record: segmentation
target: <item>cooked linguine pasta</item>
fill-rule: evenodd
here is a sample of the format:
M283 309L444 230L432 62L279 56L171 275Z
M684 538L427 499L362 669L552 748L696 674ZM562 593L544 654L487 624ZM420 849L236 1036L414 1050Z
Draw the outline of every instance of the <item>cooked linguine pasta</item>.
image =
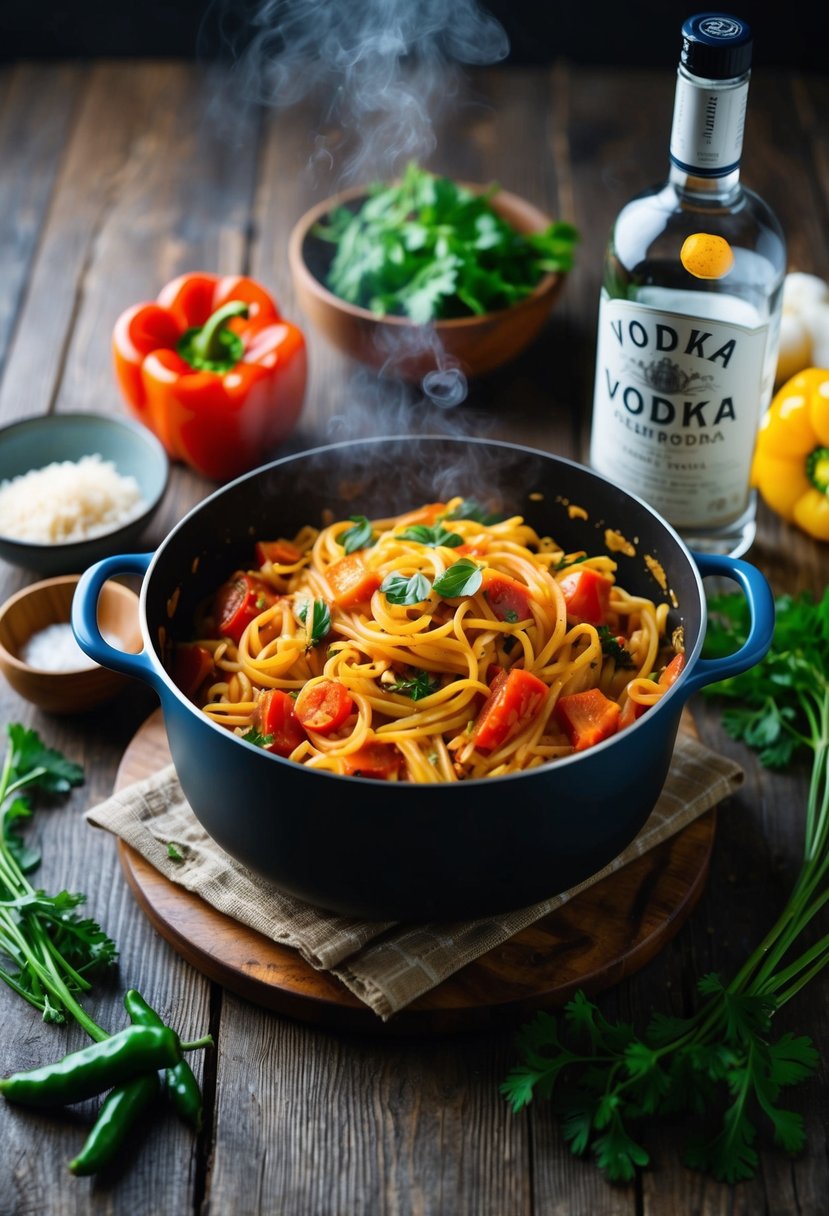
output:
M661 697L682 669L683 655L666 636L668 605L630 594L615 581L616 564L611 557L564 552L550 537L540 536L519 516L493 521L459 497L390 518L369 520L359 516L304 530L290 540L259 543L251 569L236 571L198 615L195 642L178 647L176 681L217 724L300 764L341 774L424 783L491 777L530 769L595 745L625 727Z

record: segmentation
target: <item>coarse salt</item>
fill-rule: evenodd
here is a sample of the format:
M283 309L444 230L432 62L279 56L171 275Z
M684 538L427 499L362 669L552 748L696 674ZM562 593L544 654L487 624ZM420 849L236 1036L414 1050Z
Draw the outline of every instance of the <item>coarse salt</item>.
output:
M103 460L100 454L92 454L75 461L59 461L0 482L0 534L12 539L47 544L78 542L107 533L137 517L146 507L136 478L119 474L113 462Z
M95 667L96 663L80 648L70 623L53 623L35 632L21 648L20 657L23 662L36 669L55 672L72 671ZM123 648L123 642L117 636L105 634L101 635L115 648Z

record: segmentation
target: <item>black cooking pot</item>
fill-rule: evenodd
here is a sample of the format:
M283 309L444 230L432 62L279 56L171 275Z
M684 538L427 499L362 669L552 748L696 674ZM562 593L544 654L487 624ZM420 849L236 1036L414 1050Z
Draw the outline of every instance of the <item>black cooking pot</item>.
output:
M775 607L767 581L751 564L733 558L692 555L671 527L645 503L581 465L527 447L484 440L432 436L367 440L330 445L278 460L219 489L189 512L154 553L112 557L90 567L81 578L73 603L72 624L80 646L94 661L150 683L160 698L174 765L186 798L203 827L229 854L294 896L338 913L377 919L423 920L483 916L536 902L581 882L617 856L639 832L660 795L670 764L682 707L700 687L747 669L761 659L771 643ZM383 518L460 493L495 511L521 515L541 534L551 535L566 551L611 552L624 588L670 604L670 628L683 626L687 663L677 683L635 725L590 750L521 774L425 786L340 776L295 764L240 739L209 719L179 691L165 668L173 641L190 639L194 610L234 569L251 565L255 540L293 534L303 525L358 514ZM718 575L737 581L746 597L751 619L750 639L735 655L714 661L700 658L707 619L702 575ZM120 653L105 642L96 623L97 600L107 578L126 573L143 574L140 609L145 649L138 655ZM623 534L636 555L606 546L606 529Z

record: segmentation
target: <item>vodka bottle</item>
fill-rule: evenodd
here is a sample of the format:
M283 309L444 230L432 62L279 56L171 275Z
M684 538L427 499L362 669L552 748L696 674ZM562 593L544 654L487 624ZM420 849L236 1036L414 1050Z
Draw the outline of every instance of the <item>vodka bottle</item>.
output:
M740 182L740 163L751 62L752 32L743 20L726 14L702 13L684 21L670 143L670 166L667 180L628 201L616 219L605 255L599 314L590 463L600 473L646 500L694 549L738 555L748 550L755 536L756 495L750 486L750 470L758 424L773 392L786 264L785 237L769 205Z

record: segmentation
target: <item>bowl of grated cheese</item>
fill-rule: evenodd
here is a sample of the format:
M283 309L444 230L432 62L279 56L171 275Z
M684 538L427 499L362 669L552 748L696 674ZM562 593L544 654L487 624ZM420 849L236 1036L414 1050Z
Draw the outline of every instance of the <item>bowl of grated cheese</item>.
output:
M24 418L0 429L0 557L13 564L49 576L81 571L102 558L135 545L160 505L170 478L169 458L159 440L146 428L126 418L89 413L71 413Z
M71 622L72 601L80 574L55 577L31 584L12 595L0 608L0 669L13 689L22 697L46 712L57 714L70 714L84 712L110 699L128 683L129 677L99 665L87 656L76 641ZM134 655L143 647L139 613L139 599L135 592L122 583L108 579L98 604L98 623L102 634L114 648Z

